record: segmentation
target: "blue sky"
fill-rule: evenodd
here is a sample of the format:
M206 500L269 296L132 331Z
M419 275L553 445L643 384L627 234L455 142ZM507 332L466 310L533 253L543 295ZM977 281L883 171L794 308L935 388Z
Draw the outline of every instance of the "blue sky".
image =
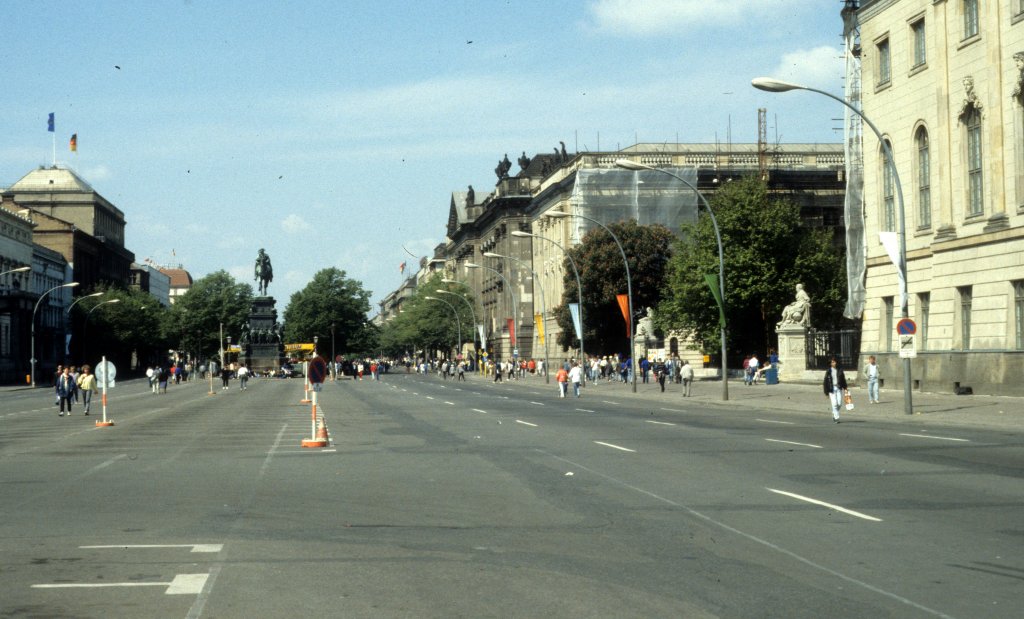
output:
M221 268L250 283L257 249L264 246L274 261L275 281L269 286L281 309L322 268L335 266L363 284L375 303L401 283L398 265L412 254L427 255L445 238L450 192L473 184L479 197L495 186L494 166L506 154L549 152L563 140L569 151L623 148L637 142L756 142L758 106L768 108L769 139L784 142L839 142L839 104L810 93L765 94L750 88L749 79L764 74L842 92L840 0L530 0L308 1L303 3L236 1L71 2L52 4L14 0L4 4L4 67L0 105L0 186L6 187L54 157L46 114L56 113L56 155L125 213L127 244L139 260L181 264L197 278ZM78 153L68 152L70 134L78 134Z

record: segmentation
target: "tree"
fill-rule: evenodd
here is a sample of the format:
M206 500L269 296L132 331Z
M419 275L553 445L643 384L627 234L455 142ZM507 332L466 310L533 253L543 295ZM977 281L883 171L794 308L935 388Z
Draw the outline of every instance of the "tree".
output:
M381 334L381 346L387 354L399 355L422 349L429 354L438 350L447 352L456 348L458 344L458 327L461 321L462 343L472 342L474 337L473 317L467 305L452 295L435 292L439 290L447 290L467 297L469 291L463 286L453 286L442 283L440 275L436 275L417 287L416 294L402 303L402 312L385 324ZM466 298L475 305L474 299ZM433 297L438 300L426 298Z
M364 290L360 282L347 278L345 271L332 267L317 272L305 288L292 294L284 313L285 326L284 330L286 342L312 342L315 335L328 344L333 325L336 351L340 353L359 354L370 353L375 342L375 331L367 323L367 316L370 309L370 293Z
M845 285L845 262L833 244L830 231L806 227L801 221L798 204L769 195L767 185L754 175L722 185L710 202L719 225L724 250L726 311L731 357L757 351L763 353L774 344L774 329L783 307L794 299L796 283L802 283L813 298L812 320L817 328L834 328L841 323ZM663 329L679 331L703 343L705 351L715 351L720 340L718 308L703 275L719 273L718 247L710 217L701 217L695 225L684 224L670 264L667 293L658 308L658 323Z
M125 374L131 370L133 361L142 365L161 358L166 353L168 341L162 336L161 326L169 310L148 293L137 290L105 285L95 287L92 292L104 292L102 296L82 300L73 310L78 342L77 349L83 360L94 365L103 355ZM116 298L117 303L108 303Z
M583 290L584 336L587 352L595 354L630 353L630 346L625 323L616 295L627 293L625 266L620 252L612 237L602 228L596 227L587 232L579 245L568 250L580 270L580 284ZM672 245L673 234L663 225L640 226L634 219L607 225L621 242L629 264L632 283L634 313L633 328L635 333L637 317L644 314L647 307L656 307L660 301ZM564 348L579 347L567 303L577 301L577 283L571 267L566 258L563 282L563 303L554 310L561 332L557 342Z
M247 283L238 283L227 271L220 270L197 280L187 292L177 298L163 327L165 336L177 349L201 358L214 357L220 349L221 325L225 336L233 336L236 342L242 330L242 326L247 323L253 296L252 286Z

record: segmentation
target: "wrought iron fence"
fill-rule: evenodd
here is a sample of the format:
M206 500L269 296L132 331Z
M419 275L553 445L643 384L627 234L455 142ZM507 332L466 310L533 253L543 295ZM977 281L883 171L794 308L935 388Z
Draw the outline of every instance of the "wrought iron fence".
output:
M856 330L818 331L813 329L808 331L806 338L806 354L807 370L824 370L829 368L831 358L836 357L840 369L856 369L860 347L861 332Z

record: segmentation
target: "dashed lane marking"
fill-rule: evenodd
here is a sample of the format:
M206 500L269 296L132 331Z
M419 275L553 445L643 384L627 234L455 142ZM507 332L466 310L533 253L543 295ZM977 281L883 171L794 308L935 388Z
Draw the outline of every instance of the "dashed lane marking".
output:
M900 433L899 436L904 436L918 438L923 438L939 440L951 441L958 442L972 442L967 439L958 438L929 435L917 434L904 433Z
M669 426L674 426L677 424L667 422L663 422L650 420L646 420L646 423Z
M769 442L773 442L793 445L802 446L818 449L824 448L818 445L782 440L766 438L765 440Z
M593 441L597 444L609 447L614 449L632 453L636 453L636 450L631 449L620 446L613 444L600 441Z
M877 522L881 522L881 519L859 512L812 498L780 490L769 488L765 488L770 492L789 497L802 501L821 506L859 518L870 521Z
M517 419L516 422L517 423L528 426L533 427L538 427L538 425L536 424Z

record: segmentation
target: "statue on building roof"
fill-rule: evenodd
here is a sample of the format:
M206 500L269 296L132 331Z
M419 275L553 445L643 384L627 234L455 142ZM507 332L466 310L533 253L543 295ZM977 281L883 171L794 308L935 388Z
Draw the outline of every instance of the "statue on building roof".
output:
M496 175L500 181L508 177L508 173L510 170L512 165L506 153L503 160L499 161L498 165L495 170Z
M465 200L465 205L467 208L475 206L476 203L475 198L475 192L471 184L470 186L469 184Z
M525 171L528 166L530 165L531 159L526 156L525 151L523 151L522 154L518 160L518 163L521 169L521 171Z

